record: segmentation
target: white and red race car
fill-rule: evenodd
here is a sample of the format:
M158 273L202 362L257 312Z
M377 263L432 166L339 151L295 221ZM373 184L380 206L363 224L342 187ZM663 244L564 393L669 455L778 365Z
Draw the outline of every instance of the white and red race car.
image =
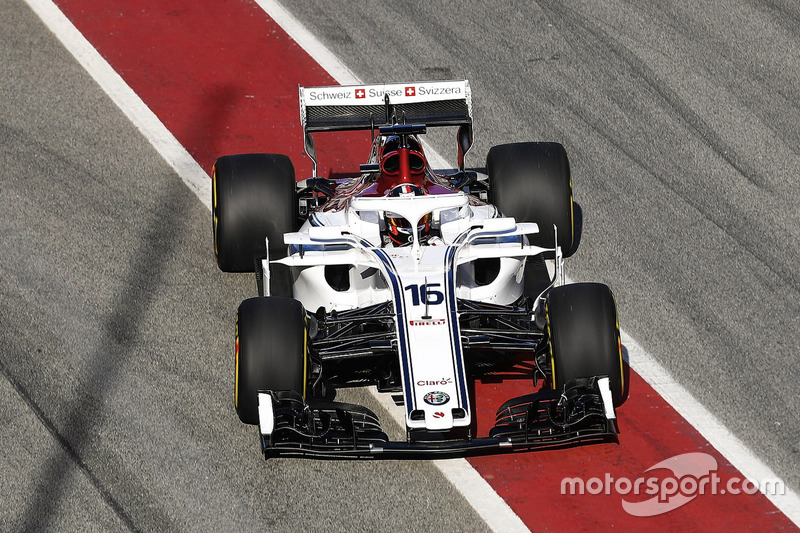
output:
M299 88L299 100L306 152L313 162L313 177L297 182L289 157L275 154L227 155L216 160L213 173L214 250L219 268L227 272L256 272L259 296L242 301L237 313L235 407L243 423L258 425L264 455L391 456L426 453L463 454L558 446L584 442L618 440L615 410L628 396L615 301L608 286L592 283L564 284L564 259L573 251L574 229L572 187L567 155L559 143L517 143L492 147L481 172L465 168L465 157L472 143L472 100L468 81ZM477 436L470 389L473 378L521 360L532 362L531 393L504 403L489 434ZM372 132L372 149L357 175L337 180L318 177L313 133L364 129ZM335 401L336 387L374 385L405 407L406 440L390 441L375 414L364 407ZM429 127L457 127L458 169L431 170L420 139Z

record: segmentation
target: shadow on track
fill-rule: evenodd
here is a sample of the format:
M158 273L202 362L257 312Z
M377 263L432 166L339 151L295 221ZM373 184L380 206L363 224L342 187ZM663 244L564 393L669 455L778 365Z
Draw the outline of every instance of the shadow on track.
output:
M137 247L131 250L129 266L123 277L126 281L114 297L110 311L101 327L103 333L100 344L88 359L89 374L78 380L84 390L74 395L81 400L65 407L57 417L65 429L60 431L57 424L33 398L29 390L2 365L0 369L58 443L69 459L66 463L61 452L42 459L42 466L35 484L35 497L28 502L20 531L39 531L49 529L68 484L69 478L77 473L84 475L126 527L132 531L138 531L135 522L82 457L85 448L100 422L98 418L98 406L116 385L125 369L139 336L142 319L156 298L170 255L180 237L188 207L187 202L190 197L176 179L158 204L163 209L153 213L140 228ZM167 530L172 529L168 516L161 516L156 520Z

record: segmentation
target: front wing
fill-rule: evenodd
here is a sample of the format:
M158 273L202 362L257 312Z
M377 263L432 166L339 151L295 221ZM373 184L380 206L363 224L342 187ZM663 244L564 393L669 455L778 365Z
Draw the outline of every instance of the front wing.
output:
M508 400L497 412L495 425L487 437L472 438L467 431L463 435L431 432L409 432L406 442L391 441L381 427L377 415L365 407L347 403L316 400L305 401L297 393L289 391L259 391L259 428L263 453L266 458L277 456L354 457L374 457L395 458L421 456L460 456L557 447L598 442L618 442L616 421L608 377L578 378L566 384L562 391L548 390Z

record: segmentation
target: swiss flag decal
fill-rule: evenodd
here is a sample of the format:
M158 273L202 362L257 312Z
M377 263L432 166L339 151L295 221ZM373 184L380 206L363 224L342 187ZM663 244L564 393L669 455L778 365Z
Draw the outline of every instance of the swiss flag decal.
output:
M405 95L408 96L415 96L415 87L411 86L405 88Z
M365 97L365 90L362 88L355 90L355 98L360 99L366 98Z

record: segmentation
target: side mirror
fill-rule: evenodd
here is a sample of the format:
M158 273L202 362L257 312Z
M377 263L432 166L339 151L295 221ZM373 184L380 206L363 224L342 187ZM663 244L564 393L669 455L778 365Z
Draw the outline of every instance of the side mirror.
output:
M462 124L459 128L457 133L458 153L458 170L463 171L465 167L465 157L472 145L473 141L473 133L471 124Z

